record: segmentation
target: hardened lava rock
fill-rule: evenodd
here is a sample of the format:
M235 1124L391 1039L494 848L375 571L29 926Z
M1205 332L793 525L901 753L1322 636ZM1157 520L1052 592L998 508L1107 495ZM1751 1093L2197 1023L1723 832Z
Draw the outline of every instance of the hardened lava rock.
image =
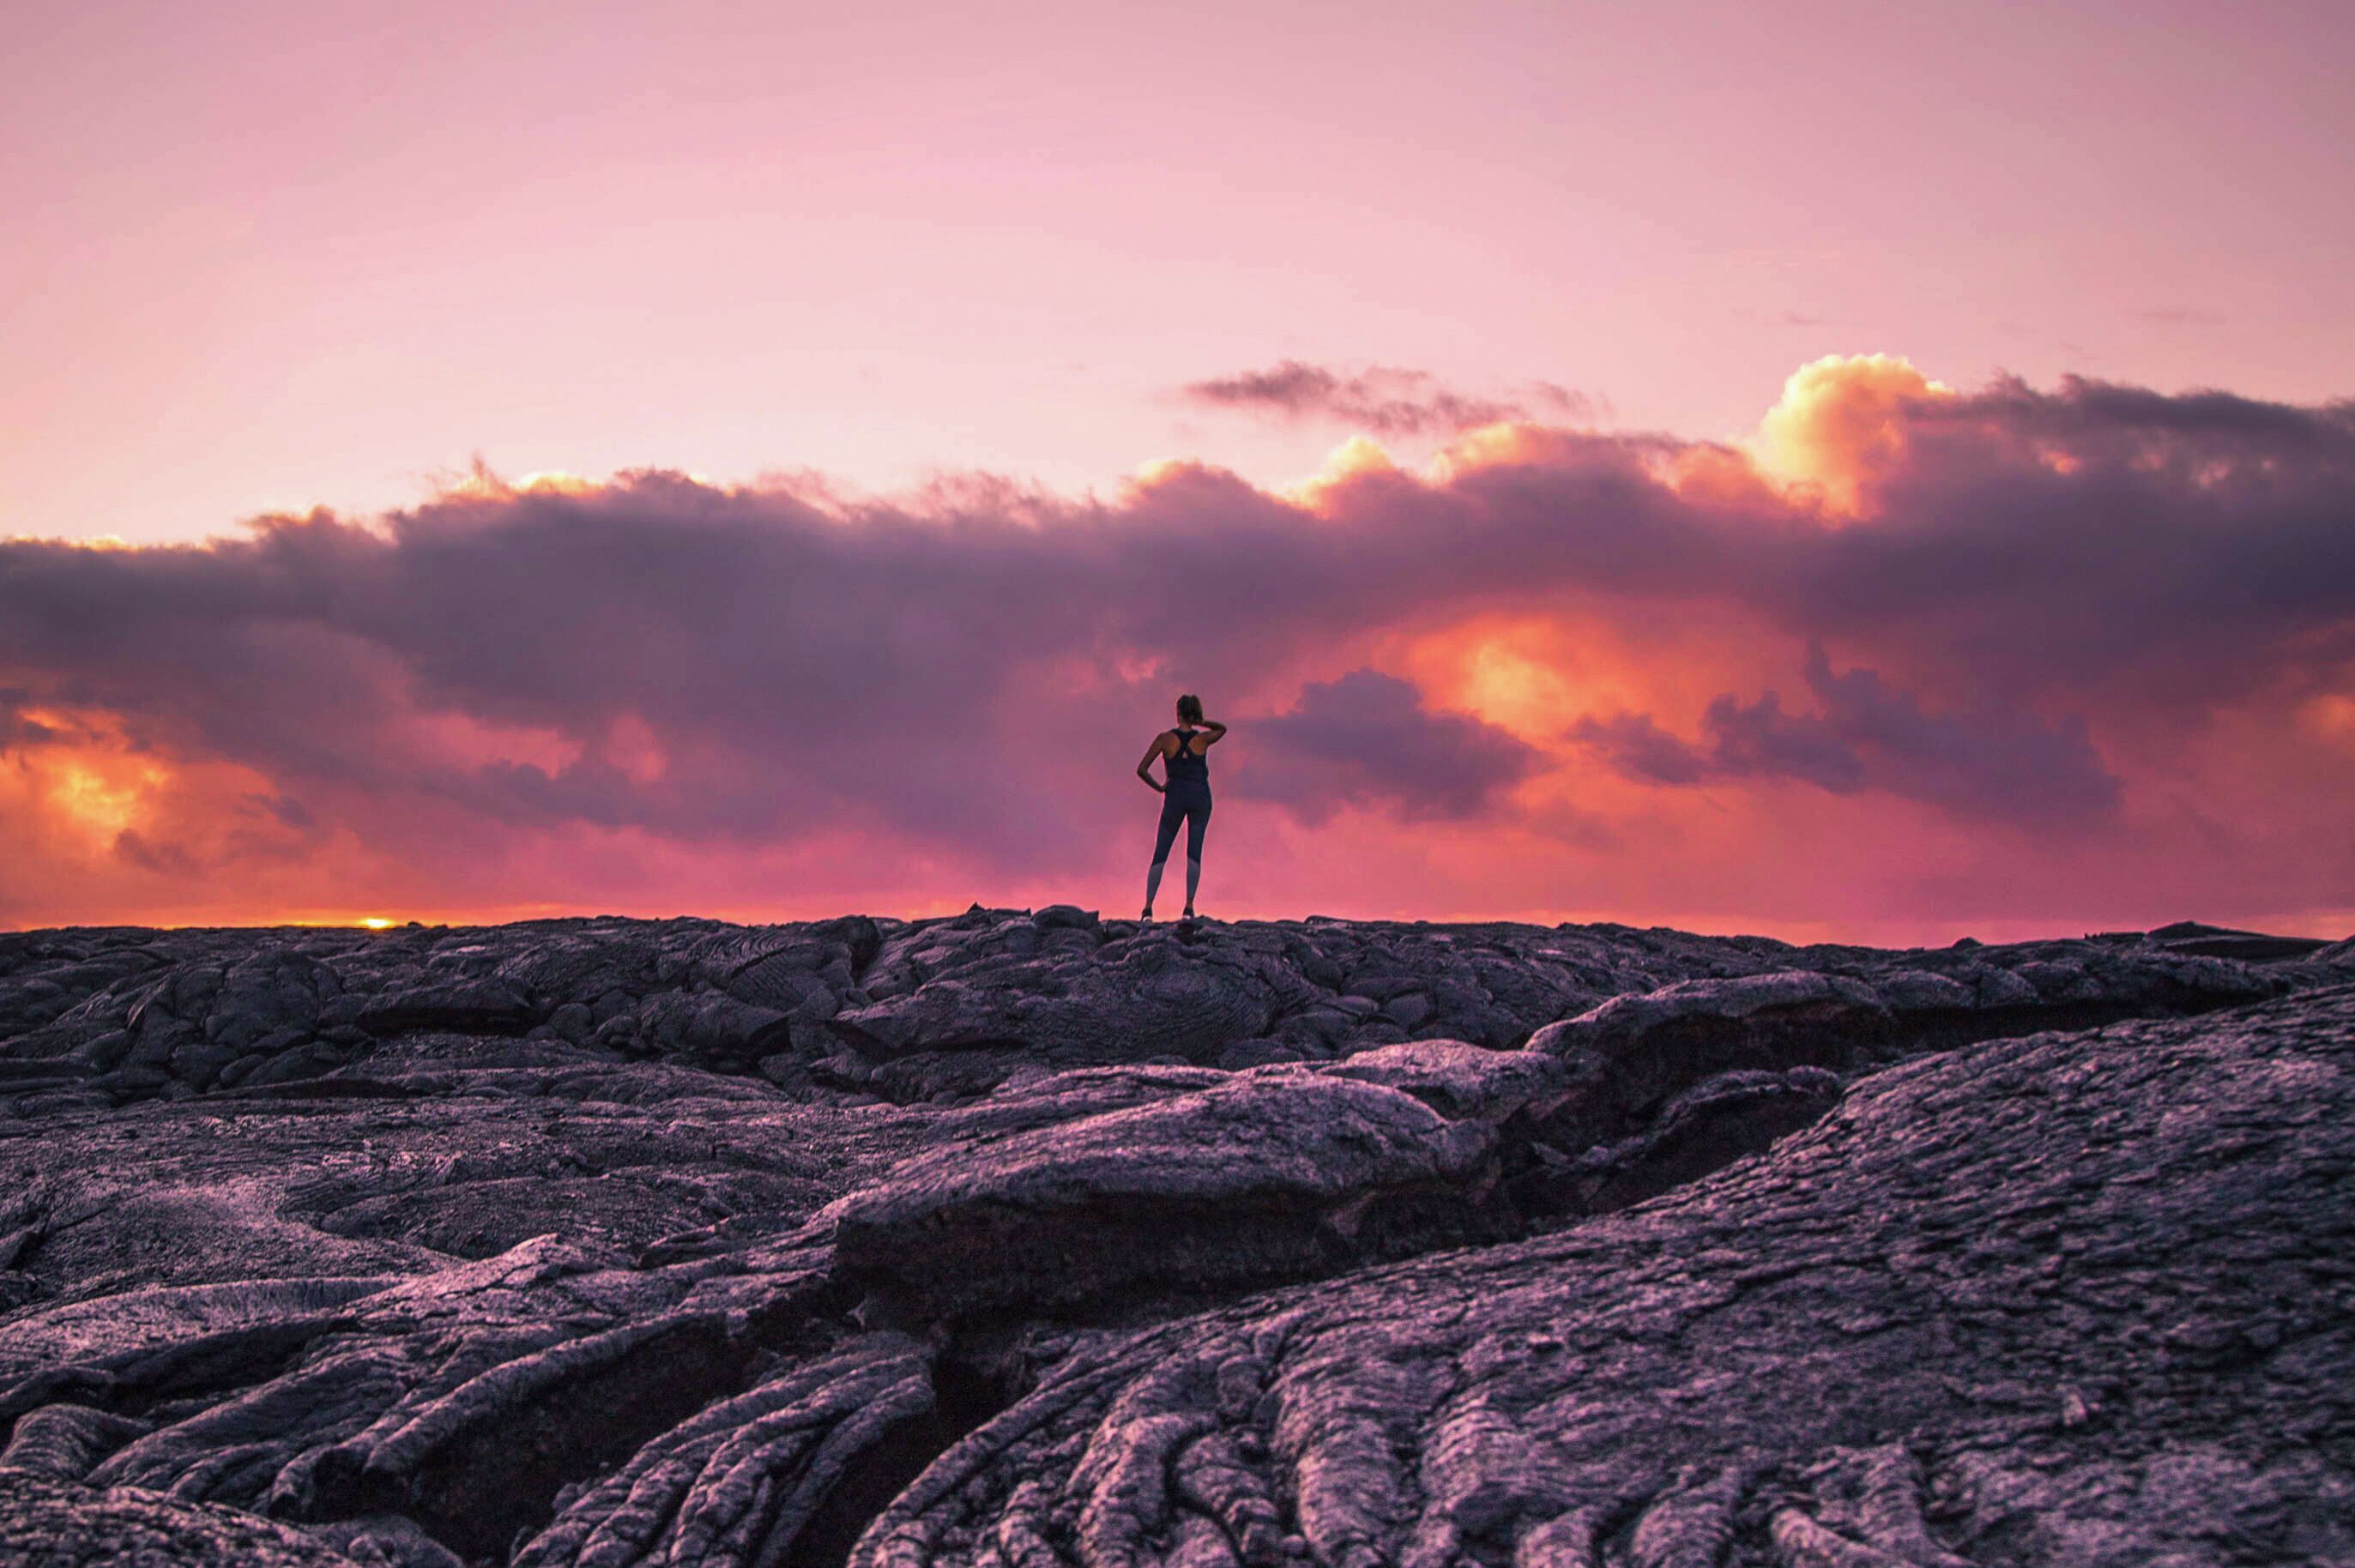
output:
M1975 1563L2347 1562L2355 1552L2355 997L2344 992L2221 1018L1984 1044L1875 1075L1807 1133L1652 1203L1549 1237L1363 1271L1316 1288L1282 1290L1098 1342L943 1456L868 1531L852 1560L865 1568L1018 1563L1432 1564L1781 1564L1875 1568Z
M2351 1559L2350 1086L2355 955L2336 945L2205 926L1902 953L1606 927L1307 922L1139 925L1060 907L766 926L595 919L464 929L36 932L0 935L0 1560L48 1564L273 1563L397 1568L773 1568L780 1564L1821 1564L2331 1563Z

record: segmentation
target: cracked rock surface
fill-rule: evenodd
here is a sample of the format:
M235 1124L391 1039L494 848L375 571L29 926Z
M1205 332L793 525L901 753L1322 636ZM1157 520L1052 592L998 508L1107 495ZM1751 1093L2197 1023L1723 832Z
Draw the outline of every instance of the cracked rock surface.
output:
M41 932L0 935L0 1559L51 1563L752 1564L1820 1564L2349 1563L2355 1542L2355 951L2206 926L1902 953L1606 927L1309 922L1144 927L1061 908L759 927L596 919L471 929Z

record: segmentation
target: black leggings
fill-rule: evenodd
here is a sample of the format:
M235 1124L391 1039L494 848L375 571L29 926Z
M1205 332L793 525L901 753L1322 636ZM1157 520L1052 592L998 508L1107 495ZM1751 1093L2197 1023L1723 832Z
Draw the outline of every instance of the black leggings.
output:
M1188 859L1199 862L1204 836L1213 803L1207 784L1188 785L1181 783L1166 788L1153 858L1154 866L1164 864L1170 851L1179 822L1184 820L1188 832Z

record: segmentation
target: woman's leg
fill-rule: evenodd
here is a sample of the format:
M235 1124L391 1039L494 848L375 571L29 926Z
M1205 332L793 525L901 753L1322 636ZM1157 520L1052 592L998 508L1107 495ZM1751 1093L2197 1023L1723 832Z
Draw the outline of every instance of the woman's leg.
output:
M1202 845L1211 808L1211 799L1206 795L1188 809L1188 879L1186 912L1192 914L1200 875Z
M1153 857L1147 877L1145 912L1150 914L1165 864L1173 843L1178 824L1185 814L1178 800L1165 792Z

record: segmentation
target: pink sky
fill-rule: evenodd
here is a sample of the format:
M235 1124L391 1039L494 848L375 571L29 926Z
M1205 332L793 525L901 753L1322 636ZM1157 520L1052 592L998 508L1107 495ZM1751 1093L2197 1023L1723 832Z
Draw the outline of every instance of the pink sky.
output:
M193 539L272 507L400 506L479 450L502 473L667 465L730 481L804 466L882 488L943 465L1100 486L1154 457L1198 454L1272 484L1313 468L1332 431L1259 428L1173 405L1168 388L1282 360L1405 364L1473 388L1543 378L1608 400L1614 424L1717 438L1748 428L1794 366L1828 352L1900 352L1951 383L2076 372L2171 389L2209 385L2297 402L2345 394L2355 339L2345 263L2355 236L2344 149L2355 136L2355 33L2341 5L479 5L38 6L16 18L0 63L0 533Z
M1607 918L1903 940L2222 917L2340 935L2355 923L2350 626L2350 386L2354 34L2340 5L1202 7L443 6L365 15L311 5L53 7L17 20L0 72L0 924L604 910L773 915L1135 899L1155 799L1124 775L1181 684L1231 720L1204 905L1219 912ZM475 453L508 480L557 470L602 483L566 494L456 484ZM574 594L565 615L469 591Z

